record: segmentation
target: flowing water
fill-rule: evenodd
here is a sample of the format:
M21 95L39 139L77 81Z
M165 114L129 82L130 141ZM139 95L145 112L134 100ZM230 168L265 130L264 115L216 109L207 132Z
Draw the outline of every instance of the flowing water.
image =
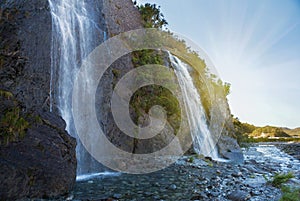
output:
M100 12L96 12L95 8L85 1L81 0L65 0L61 1L55 0L49 0L52 18L52 53L51 58L52 60L50 92L51 96L51 100L50 109L52 110L55 105L66 123L66 130L74 137L78 138L74 126L72 115L72 98L73 82L81 63L88 54L97 46L96 41L102 38L98 36L106 37L104 32L97 26ZM84 148L77 139L78 145L76 151L78 163L78 175L86 172L90 172L94 162L90 157L88 158Z
M72 98L73 82L80 66L85 57L98 45L95 41L102 42L107 39L106 31L102 31L97 25L100 18L99 11L85 1L79 0L67 0L61 1L53 0L49 0L52 18L52 47L51 90L50 92L51 96L51 109L58 109L62 117L66 122L66 130L73 136L77 138L78 145L76 150L77 154L78 166L77 175L100 171L95 169L96 163L89 155L78 139L72 116ZM208 128L205 113L201 103L200 97L193 83L192 78L188 71L189 67L178 59L170 55L171 62L174 67L183 94L184 100L192 135L194 142L194 147L197 152L206 156L209 156L214 159L218 158L217 150L214 147L215 144ZM89 80L88 76L84 79Z
M193 140L193 144L195 151L199 154L203 154L204 156L208 156L214 159L218 159L218 153L213 138L207 125L207 121L205 112L201 102L200 96L195 86L194 85L193 80L189 73L188 69L191 68L176 57L170 54L169 53L169 57L176 74L182 93L185 105L185 110L186 110L191 133Z

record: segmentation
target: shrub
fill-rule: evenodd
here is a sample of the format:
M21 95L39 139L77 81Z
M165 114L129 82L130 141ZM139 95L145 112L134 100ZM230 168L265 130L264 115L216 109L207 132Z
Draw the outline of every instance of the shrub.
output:
M293 173L291 172L290 172L286 174L275 174L275 175L272 181L271 180L271 184L275 187L281 187L282 185L283 184L290 180L291 179L295 177Z
M283 194L280 200L281 201L299 201L300 199L300 189L298 188L293 188L286 186L282 186L282 188L281 189Z
M138 8L142 18L144 27L147 28L161 28L167 25L168 24L166 20L165 21L164 16L160 11L160 6L157 7L156 4L151 4L147 3L144 5L137 6L137 8Z

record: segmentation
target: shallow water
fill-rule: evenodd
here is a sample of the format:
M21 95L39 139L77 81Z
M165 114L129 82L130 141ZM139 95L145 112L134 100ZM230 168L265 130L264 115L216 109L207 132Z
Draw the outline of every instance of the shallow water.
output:
M271 179L277 173L290 172L294 172L296 177L291 182L292 185L300 185L300 161L281 151L276 146L265 144L260 144L243 150L246 161L242 164L236 164L225 162L210 162L195 158L193 162L189 162L190 156L184 156L171 166L158 172L147 174L136 175L112 172L108 172L89 174L78 177L74 190L67 196L56 200L74 200L78 201L99 200L190 200L230 201L229 195L237 195L236 191L243 192L238 195L250 201L278 201L281 196L280 190L268 184L266 178Z
M213 181L216 179L221 181L213 184L219 189L218 199L226 201L227 193L238 187L230 187L225 183L230 181L240 187L241 183L254 189L261 189L266 188L268 191L259 196L252 196L251 200L278 200L279 190L272 187L267 187L264 177L265 175L270 178L275 172L294 172L299 180L300 161L281 151L273 145L258 145L247 149L243 149L245 158L245 164L241 165L235 165L228 163L223 163L217 162L212 165L200 159L195 159L193 163L187 163L188 157L184 157L175 164L168 168L151 174L135 175L115 173L102 173L87 175L78 179L73 195L72 199L77 200L95 200L111 198L117 200L185 200L193 200L192 198L203 192L209 194L214 192L214 185L212 188L209 180ZM247 170L240 179L233 178L231 175L236 172L246 169L252 168L256 170L253 172ZM217 169L223 171L219 176L215 177ZM203 187L199 188L198 184L202 182L206 183ZM266 197L272 195L274 192L274 197ZM212 197L208 199L214 200Z
M271 169L277 170L277 172L283 173L290 172L294 172L296 176L300 177L300 161L297 159L285 153L279 149L274 145L266 144L261 144L250 148L246 150L244 148L244 156L246 161L253 160L254 160L258 163L263 164L269 164Z

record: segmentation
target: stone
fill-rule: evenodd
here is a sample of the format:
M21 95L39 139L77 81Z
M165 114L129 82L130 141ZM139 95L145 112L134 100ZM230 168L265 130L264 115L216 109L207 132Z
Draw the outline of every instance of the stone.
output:
M243 201L247 200L251 198L251 196L248 192L239 190L235 190L237 191L234 191L228 195L228 199L232 201Z
M123 197L122 194L116 194L118 193L114 194L113 193L113 198L117 199L121 199Z
M27 130L23 139L0 146L0 197L5 200L12 200L26 197L33 198L54 197L68 193L74 187L76 176L76 165L77 163L75 153L76 143L75 139L68 135L68 133L63 129L65 125L63 120L54 114L49 112L40 111L40 112L29 113L28 115L34 117L39 116L40 120L36 122L35 118L28 119L30 126ZM0 114L0 120L2 115Z
M178 187L174 184L172 184L169 188L169 189L174 190L178 189L176 188Z
M241 177L243 175L242 172L235 172L231 174L233 177Z

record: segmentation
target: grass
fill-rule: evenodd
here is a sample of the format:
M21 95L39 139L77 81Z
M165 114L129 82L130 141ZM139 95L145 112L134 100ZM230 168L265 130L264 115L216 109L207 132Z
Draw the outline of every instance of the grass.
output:
M298 188L293 188L286 186L282 186L281 189L283 194L280 200L281 201L299 201L300 199L300 189Z
M275 177L274 175L272 182L271 180L271 184L275 187L279 188L283 186L282 185L289 181L291 179L295 177L293 173L291 172L290 172L286 174L275 174Z
M280 200L281 201L299 201L300 199L300 188L295 188L285 185L283 185L291 179L295 177L293 173L291 172L290 172L286 174L276 174L271 181L271 184L275 187L280 188L282 192L282 196Z
M190 156L187 161L187 162L192 163L194 162L195 158L192 156Z

